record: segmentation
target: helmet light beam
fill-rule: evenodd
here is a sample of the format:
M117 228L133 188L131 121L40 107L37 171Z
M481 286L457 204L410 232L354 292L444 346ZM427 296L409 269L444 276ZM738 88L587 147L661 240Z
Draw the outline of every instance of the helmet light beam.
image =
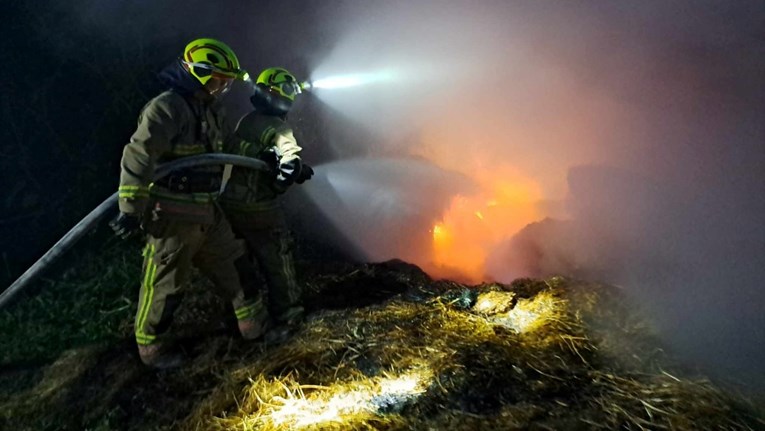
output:
M306 90L311 89L336 89L354 87L374 83L393 80L395 74L390 70L383 70L378 72L350 74L339 75L335 75L310 81L303 82L300 87Z

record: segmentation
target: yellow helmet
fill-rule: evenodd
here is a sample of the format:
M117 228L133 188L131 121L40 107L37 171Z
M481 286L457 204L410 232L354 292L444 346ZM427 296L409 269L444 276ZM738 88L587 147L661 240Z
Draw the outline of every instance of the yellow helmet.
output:
M264 85L272 89L291 102L295 100L295 96L301 92L301 87L294 75L285 69L278 67L274 67L263 70L257 78L256 83Z
M223 78L244 80L247 76L246 71L240 69L239 61L233 50L224 43L215 39L207 38L200 38L189 43L185 48L182 60L187 67L190 73L204 86L211 77L216 76Z

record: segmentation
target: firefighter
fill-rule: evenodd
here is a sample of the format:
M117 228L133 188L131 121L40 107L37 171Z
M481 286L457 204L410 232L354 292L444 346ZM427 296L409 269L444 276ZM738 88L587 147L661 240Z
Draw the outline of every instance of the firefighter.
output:
M237 79L242 80L246 77L235 54L226 44L214 39L202 38L193 41L186 46L182 57L160 72L159 79L169 88L147 103L141 111L136 129L123 151L119 189L119 214L110 224L118 236L126 238L142 229L146 233L147 243L144 252L143 273L135 324L135 335L141 360L146 364L158 368L168 368L180 365L184 359L182 354L169 343L165 335L195 266L212 281L216 291L233 304L240 333L245 339L255 339L263 334L267 313L258 291L244 291L237 267L246 261L244 244L234 236L230 226L215 203L221 184L222 170L220 166L191 168L175 172L153 183L155 165L193 155L220 152L235 136L228 126L219 101Z
M303 291L297 279L293 257L293 238L287 224L279 198L293 183L302 183L313 176L313 169L301 161L300 150L286 117L297 95L302 91L293 74L282 68L270 68L263 71L257 78L251 99L254 109L240 120L236 128L236 135L241 140L226 148L226 152L270 161L273 168L270 172L256 171L234 167L225 189L219 201L236 234L246 240L252 263L261 271L267 286L267 304L272 323L277 326L271 333L286 335L291 327L302 319L304 312L302 304ZM247 280L255 278L248 275Z

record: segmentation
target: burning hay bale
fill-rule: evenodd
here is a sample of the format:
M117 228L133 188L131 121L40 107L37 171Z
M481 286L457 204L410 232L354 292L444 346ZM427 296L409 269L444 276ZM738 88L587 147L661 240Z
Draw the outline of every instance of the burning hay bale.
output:
M265 349L263 354L226 375L226 384L219 386L184 424L185 429L225 430L470 429L756 429L764 424L750 409L705 381L682 379L658 368L654 356L647 360L618 361L621 351L612 351L609 340L619 337L638 343L632 351L651 351L643 345L653 339L625 326L626 308L619 305L619 293L606 286L577 283L558 278L545 281L520 280L508 286L495 284L470 287L450 282L435 282L415 274L403 276L387 266L369 266L349 273L354 282L338 277L317 288L317 294L339 283L354 289L374 289L370 281L394 278L408 289L383 302L352 309L317 311L289 342Z

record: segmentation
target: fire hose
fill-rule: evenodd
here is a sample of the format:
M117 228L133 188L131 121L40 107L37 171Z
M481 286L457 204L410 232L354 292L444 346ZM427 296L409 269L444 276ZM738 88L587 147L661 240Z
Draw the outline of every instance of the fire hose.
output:
M7 304L13 296L39 277L42 272L67 251L75 245L82 237L96 226L116 205L119 194L115 192L80 221L11 285L0 294L0 308ZM231 165L265 171L270 169L267 163L261 160L248 157L225 154L204 154L184 158L158 166L155 171L154 181L161 179L173 171L186 168L213 165Z

